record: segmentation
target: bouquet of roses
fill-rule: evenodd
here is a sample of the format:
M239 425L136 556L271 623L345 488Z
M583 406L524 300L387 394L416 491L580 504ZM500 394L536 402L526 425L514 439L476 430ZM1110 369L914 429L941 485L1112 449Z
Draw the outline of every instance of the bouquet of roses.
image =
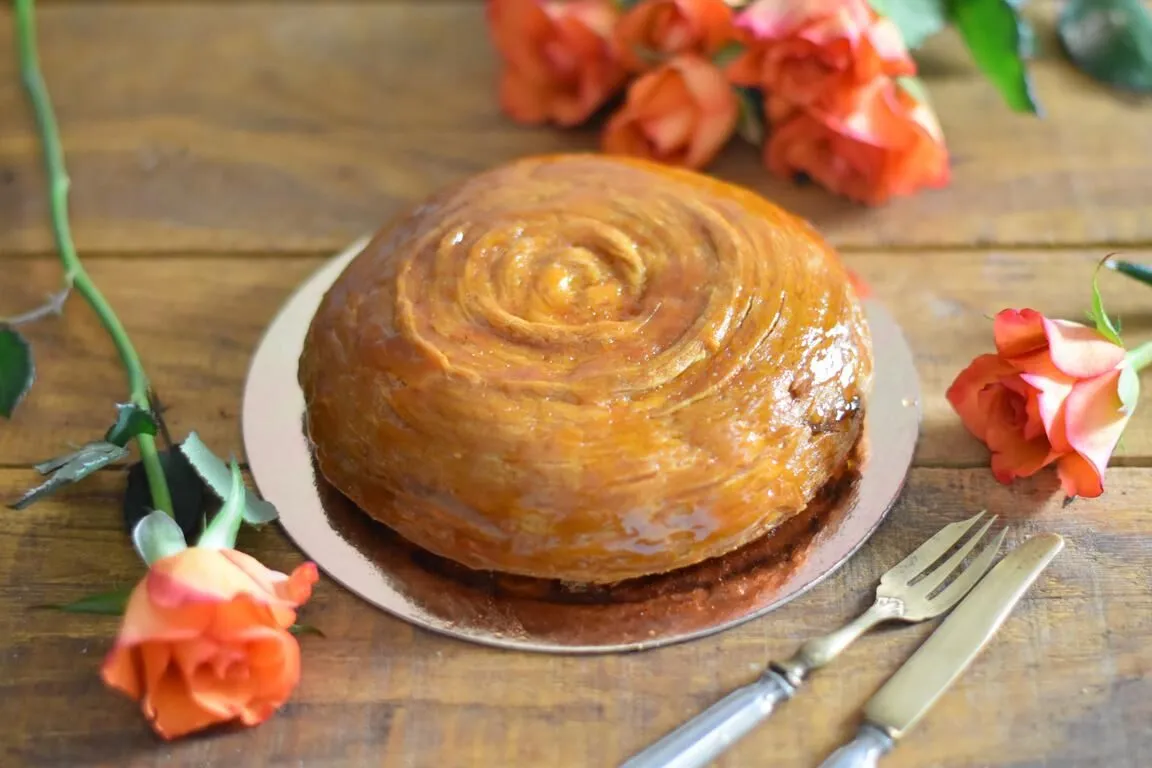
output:
M603 150L693 168L706 167L735 134L760 147L769 171L787 178L807 178L853 200L872 205L949 182L949 158L942 131L909 52L949 24L955 25L977 64L1014 110L1038 112L1026 67L1032 36L1014 1L991 0L487 0L487 19L501 63L499 101L508 116L524 124L582 125L603 109L611 109L603 128ZM1150 85L1152 47L1152 26L1135 0L1072 0L1061 23L1061 36L1074 61L1090 74L1131 89ZM1116 29L1117 9L1129 8L1132 25Z

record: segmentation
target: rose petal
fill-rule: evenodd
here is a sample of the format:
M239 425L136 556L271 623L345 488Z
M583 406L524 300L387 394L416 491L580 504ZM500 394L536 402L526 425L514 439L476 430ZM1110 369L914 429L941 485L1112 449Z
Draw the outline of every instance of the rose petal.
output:
M259 602L281 604L287 604L284 598L277 593L275 585L288 578L284 575L272 571L242 552L191 547L173 556L162 559L153 564L146 579L149 598L153 605L163 608L175 608L191 603L205 602L216 603L229 601L238 594L247 594Z
M1004 309L994 317L993 333L998 354L1005 359L1025 357L1047 348L1048 340L1044 330L1043 317L1039 312L1026 308L1021 310L1011 309Z
M1103 492L1102 478L1093 465L1077 453L1070 453L1061 457L1057 465L1057 470L1064 493L1070 497L1094 498L1100 496Z
M1115 368L1124 358L1126 350L1104 338L1097 330L1080 324L1067 321L1044 318L1043 323L1053 364L1060 371L1075 378L1088 378L1097 376Z
M210 725L226 721L229 717L224 718L199 706L190 695L183 676L176 666L169 665L154 687L149 690L142 704L142 709L145 715L152 723L154 729L161 737L171 740L202 729Z
M223 557L246 574L259 586L263 594L273 594L283 603L293 606L299 606L311 599L312 587L319 579L317 566L311 562L302 563L289 575L269 569L253 557L235 550L222 550Z
M501 108L513 119L524 124L533 125L544 123L548 117L545 94L520 72L508 67L501 75L499 97Z
M977 357L960 373L946 392L946 398L958 415L966 428L978 439L985 442L987 433L988 415L979 405L978 398L984 388L999 382L1003 378L1015 373L1014 369L995 355L988 354Z
M117 646L131 646L150 640L177 641L198 636L204 632L212 621L212 605L207 602L186 606L181 610L173 610L156 604L150 599L149 588L150 580L147 575L144 580L133 590L121 622L121 627L116 642Z
M1069 394L1065 404L1068 441L1072 448L1088 462L1102 481L1112 453L1131 417L1131 413L1126 414L1121 411L1122 404L1118 393L1119 371L1115 370L1089 380L1078 382Z
M143 661L136 648L128 645L118 645L113 647L106 657L101 669L101 678L108 686L123 692L136 701L143 695L144 687L144 676Z
M1035 374L1021 374L1020 378L1037 391L1036 402L1045 432L1055 452L1064 453L1072 450L1067 440L1064 407L1067 396L1072 390L1073 380L1058 373L1056 378Z
M1014 477L1026 477L1034 474L1057 458L1045 436L1029 439L1025 437L1024 428L1027 421L1026 398L1004 384L987 387L978 395L978 405L987 412L986 444L992 452L991 469L1001 483L1009 483ZM1012 382L1012 376L1003 381Z

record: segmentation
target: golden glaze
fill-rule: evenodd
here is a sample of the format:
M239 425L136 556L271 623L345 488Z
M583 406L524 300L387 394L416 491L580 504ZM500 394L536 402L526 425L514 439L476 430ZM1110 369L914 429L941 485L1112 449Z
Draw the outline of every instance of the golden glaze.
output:
M697 174L636 161L596 156L555 156L523 160L474 177L409 210L373 239L327 293L309 329L299 371L317 463L325 478L367 512L419 546L471 568L582 582L608 582L681 568L736 549L803 510L824 484L841 472L863 425L863 401L872 380L871 348L864 316L837 256L808 225L749 192Z

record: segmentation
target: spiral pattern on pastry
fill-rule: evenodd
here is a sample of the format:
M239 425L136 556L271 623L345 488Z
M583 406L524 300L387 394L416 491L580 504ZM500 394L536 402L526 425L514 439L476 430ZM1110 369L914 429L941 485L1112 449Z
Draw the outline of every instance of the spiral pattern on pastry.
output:
M359 507L421 547L472 568L581 582L610 582L684 567L735 549L803 510L820 488L842 470L862 428L864 404L872 373L871 346L863 313L837 256L808 225L752 193L700 175L632 160L586 156L557 156L524 160L478 175L401 214L356 257L325 296L309 330L300 367L309 431L320 472Z

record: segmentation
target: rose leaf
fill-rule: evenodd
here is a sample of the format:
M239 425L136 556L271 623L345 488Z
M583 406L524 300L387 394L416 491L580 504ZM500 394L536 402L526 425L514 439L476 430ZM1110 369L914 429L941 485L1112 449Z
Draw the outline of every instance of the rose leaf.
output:
M1065 5L1058 23L1058 34L1065 51L1076 66L1091 77L1120 89L1141 92L1152 92L1152 16L1140 0L1072 0Z
M314 626L305 624L294 624L290 626L288 631L295 636L308 635L315 635L325 639L326 635L320 629Z
M133 588L129 587L108 592L89 596L70 603L60 604L48 604L33 606L34 608L51 609L75 613L85 613L107 615L122 615L125 611Z
M100 441L86 444L73 453L37 465L36 469L42 474L52 474L46 481L28 491L9 507L16 510L23 509L66 485L78 482L98 470L128 455L127 449L111 443Z
M758 89L741 87L736 87L735 91L739 106L739 114L737 126L737 131L740 136L754 146L760 147L765 137L765 118L762 97Z
M180 446L181 451L214 494L223 500L227 500L232 484L231 474L227 465L206 446L196 433L192 431ZM250 490L246 490L243 517L244 521L255 526L261 525L276 519L278 515L276 508L270 503L260 499Z
M926 40L942 30L946 26L947 12L945 0L870 0L870 5L880 15L888 18L899 30L907 47L913 50L920 47Z
M159 457L173 503L175 521L183 533L185 541L195 541L204 527L205 484L183 454L175 449L160 452ZM133 532L140 521L152 513L152 501L149 483L142 463L138 462L129 467L127 484L122 509L126 529L129 533Z
M743 44L736 42L730 42L719 49L712 57L712 61L715 66L721 70L725 69L745 52L746 48Z
M1088 317L1094 324L1097 331L1111 342L1118 345L1123 346L1118 327L1109 316L1105 310L1098 282L1098 266L1092 281L1092 302L1091 309L1088 313Z
M0 330L0 415L7 419L11 418L15 410L33 385L35 377L35 369L30 346L26 339L12 327L2 326Z
M1024 60L1030 53L1033 39L1031 28L1019 13L1018 0L950 0L949 11L951 19L957 27L977 65L998 89L1010 108L1016 111L1038 114L1041 110L1032 91L1032 85Z
M151 412L132 403L126 404L117 404L117 418L115 423L108 431L105 436L106 441L117 445L126 446L129 441L141 434L156 435L158 428L157 423Z
M147 565L151 566L154 562L187 549L187 544L181 527L166 513L156 510L141 519L132 530L133 543L138 553Z

